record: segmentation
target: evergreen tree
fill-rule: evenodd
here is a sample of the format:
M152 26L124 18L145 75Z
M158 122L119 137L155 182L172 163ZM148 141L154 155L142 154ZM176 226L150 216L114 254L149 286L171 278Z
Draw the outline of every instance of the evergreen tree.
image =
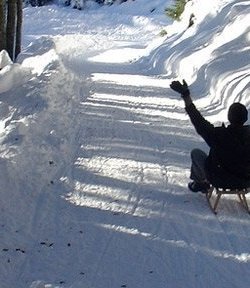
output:
M175 0L175 4L171 7L170 8L166 8L165 11L167 15L168 16L173 19L176 20L180 20L180 17L183 12L185 8L186 3L190 0Z

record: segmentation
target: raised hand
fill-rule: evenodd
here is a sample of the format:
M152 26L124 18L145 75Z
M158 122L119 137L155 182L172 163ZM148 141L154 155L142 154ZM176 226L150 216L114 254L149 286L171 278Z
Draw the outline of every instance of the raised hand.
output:
M181 94L183 96L181 97L186 97L190 95L190 92L187 84L185 80L183 80L183 84L180 83L180 81L174 81L170 84L170 88L175 91Z

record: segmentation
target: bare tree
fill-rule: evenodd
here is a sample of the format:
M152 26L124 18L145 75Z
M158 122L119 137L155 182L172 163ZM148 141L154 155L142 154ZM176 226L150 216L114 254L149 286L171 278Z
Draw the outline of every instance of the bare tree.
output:
M6 42L7 52L8 52L11 59L14 60L15 50L14 52L15 47L16 33L16 23L17 5L16 0L8 0L8 6L7 17L6 38Z
M4 0L0 0L0 51L4 49L6 49L6 1Z
M23 13L22 8L23 0L0 0L0 51L7 50L9 55L12 60L15 60L21 50L22 25Z
M17 17L16 34L15 52L15 59L21 51L21 47L22 29L23 11L23 0L16 0L17 2Z

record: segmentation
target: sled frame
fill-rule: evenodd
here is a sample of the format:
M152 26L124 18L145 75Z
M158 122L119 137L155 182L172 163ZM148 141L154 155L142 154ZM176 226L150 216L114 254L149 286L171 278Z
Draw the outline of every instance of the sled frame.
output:
M217 208L222 195L228 194L233 195L238 195L239 200L243 207L247 212L249 215L250 213L250 209L248 203L247 204L246 194L250 192L250 188L236 189L230 189L214 187L211 187L206 194L206 196L209 206L214 214L217 214ZM213 202L211 198L215 194L215 199Z

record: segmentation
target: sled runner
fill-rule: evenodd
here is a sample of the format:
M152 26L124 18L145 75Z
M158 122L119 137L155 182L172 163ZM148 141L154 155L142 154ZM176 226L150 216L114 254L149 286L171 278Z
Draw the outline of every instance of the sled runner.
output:
M215 187L211 187L206 194L206 197L208 201L210 207L214 214L217 214L217 208L222 195L227 194L234 195L238 195L240 202L246 211L250 214L250 210L247 202L246 195L246 194L250 192L250 188L236 189L219 188ZM211 200L213 193L216 196L214 201Z

